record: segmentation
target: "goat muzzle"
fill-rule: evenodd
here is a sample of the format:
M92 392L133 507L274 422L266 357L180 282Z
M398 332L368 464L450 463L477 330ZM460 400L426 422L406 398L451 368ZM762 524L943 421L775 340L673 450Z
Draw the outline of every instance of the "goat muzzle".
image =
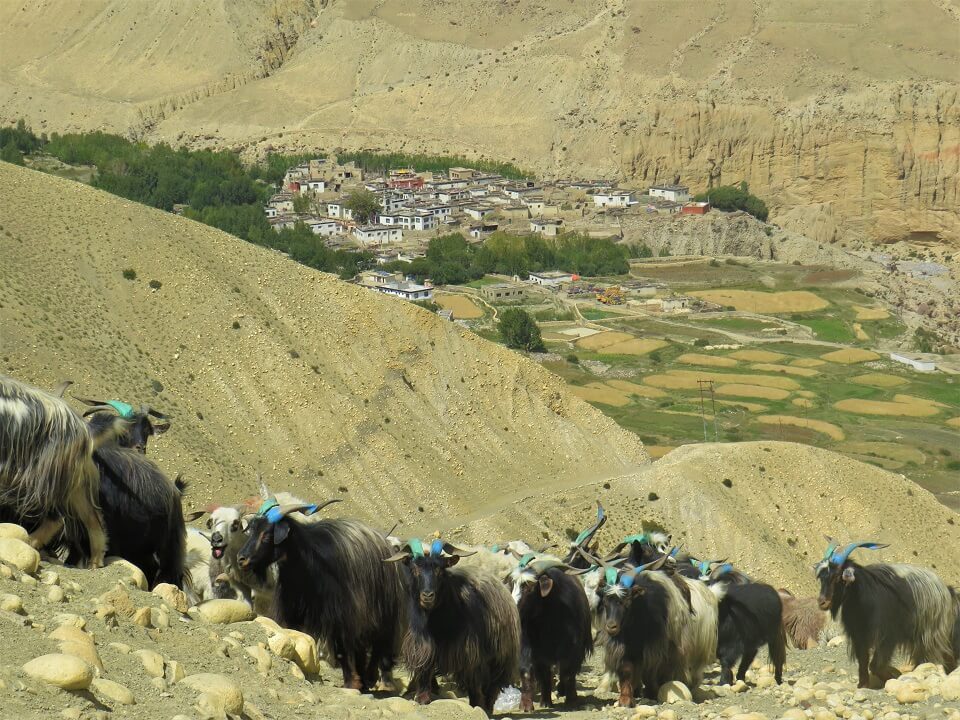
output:
M241 569L247 569L250 564L250 560L247 556L240 555L237 559L238 564ZM221 551L222 554L222 548Z
M832 604L832 600L821 596L818 599L818 606L822 611L826 611L830 610Z
M428 611L434 607L436 600L436 595L432 592L428 593L422 591L419 595L419 601L421 608Z
M618 635L620 631L620 627L619 623L606 622L605 627L606 634L612 637Z

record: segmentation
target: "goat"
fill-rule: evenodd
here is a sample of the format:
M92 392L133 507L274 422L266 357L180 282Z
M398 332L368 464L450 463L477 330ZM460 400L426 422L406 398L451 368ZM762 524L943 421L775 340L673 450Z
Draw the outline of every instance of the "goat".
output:
M586 658L593 650L590 609L580 583L568 573L577 571L556 557L523 557L512 578L518 587L515 591L521 630L520 644L521 712L533 711L534 679L539 686L541 703L544 707L552 705L552 691L554 667L559 671L558 693L564 696L566 705L574 705L577 701L576 676Z
M564 562L571 567L585 569L589 567L579 550L585 550L589 551L590 544L594 539L596 535L606 522L607 518L605 511L599 500L597 502L597 518L595 523L590 527L580 532L575 539L570 543L568 553L564 559Z
M817 597L809 597L797 598L786 589L782 588L777 591L781 599L783 610L783 622L786 634L790 642L795 648L803 650L816 648L826 631L829 614L819 608Z
M331 649L340 666L345 687L363 690L376 686L378 671L383 673L385 683L390 682L402 621L402 584L398 568L383 562L393 550L382 533L358 521L347 519L324 519L311 523L298 522L289 517L294 512L315 511L319 506L303 504L281 505L268 499L249 521L246 531L248 538L236 557L241 570L254 572L262 583L270 565L276 562L278 571L273 610L274 618L280 625L308 633Z
M191 605L214 598L213 588L210 578L211 547L209 539L196 528L187 527L186 546L187 550L184 564L185 572L189 577L189 582L185 582L184 590Z
M81 398L75 398L89 407L82 412L83 417L89 417L88 421L92 429L96 432L112 423L117 416L127 421L126 427L117 439L119 445L132 449L142 454L146 454L146 446L150 437L164 433L170 428L170 421L165 414L153 409L148 405L142 405L138 411L130 404L117 400L104 401Z
M470 705L482 707L489 716L500 691L516 677L520 648L520 626L517 608L503 583L498 579L470 568L454 568L464 551L436 538L427 548L416 538L407 542L401 551L386 559L386 563L399 563L404 570L408 594L408 627L403 644L403 658L411 673L411 686L416 701L421 704L430 703L430 691L436 674L451 675L460 690L467 693Z
M883 680L891 678L889 663L897 650L907 653L914 665L924 662L940 662L948 674L958 666L953 637L958 610L953 591L931 570L913 565L880 563L862 566L850 559L851 552L859 548L877 550L888 546L872 542L853 542L840 549L840 544L828 537L829 545L822 561L815 566L816 576L820 582L819 607L830 612L835 619L837 615L850 642L850 655L858 660L859 688L868 687L871 672Z
M715 659L718 634L718 610L716 596L702 583L677 576L676 580L667 575L674 572L667 563L668 554L649 564L635 568L621 569L609 565L605 567L600 588L604 624L600 639L605 645L605 669L618 675L620 689L619 704L628 708L634 704L634 693L642 687L646 697L655 699L661 684L677 679L693 690L700 685L705 667ZM678 586L678 581L688 587L690 596L689 605Z
M99 474L93 459L93 452L125 430L126 421L116 418L103 428L92 429L61 399L8 377L0 375L0 505L8 515L33 528L29 542L38 549L46 546L63 527L65 519L75 519L78 523L70 523L71 539L76 539L75 528L83 526L89 543L89 566L95 568L103 565L107 541L103 520L98 507Z
M99 500L108 536L107 554L120 556L141 568L151 588L158 583L170 583L182 588L190 575L185 572L186 538L185 520L182 508L182 494L187 485L178 478L171 482L157 465L136 450L107 444L94 452L94 460L100 475ZM84 557L85 543L67 540L68 563L74 564ZM82 535L82 528L75 534Z
M717 653L721 666L720 684L733 685L733 665L740 660L736 678L743 680L760 647L766 644L774 670L776 683L782 684L782 675L786 654L786 637L782 616L782 603L776 589L766 584L758 583L714 582L710 587L719 600L718 648Z

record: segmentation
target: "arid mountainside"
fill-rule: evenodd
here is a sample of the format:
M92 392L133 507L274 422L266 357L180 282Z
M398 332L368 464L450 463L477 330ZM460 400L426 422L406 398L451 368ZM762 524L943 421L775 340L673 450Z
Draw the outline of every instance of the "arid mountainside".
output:
M0 371L49 388L62 378L74 379L76 395L147 402L173 416L172 430L152 443L150 452L169 473L182 472L191 483L188 507L252 495L258 470L273 487L311 498L342 497L336 513L366 518L385 529L400 520L399 535L426 534L437 529L466 540L488 542L516 538L565 544L567 532L588 525L600 497L611 518L602 538L605 548L646 523L668 529L692 551L735 558L770 581L813 592L808 568L822 548L824 532L852 539L875 537L893 544L886 557L934 564L953 583L960 581L960 559L949 551L960 543L956 515L905 477L807 446L772 442L686 446L651 465L638 439L571 394L564 382L535 363L419 308L352 286L215 230L69 181L0 162Z
M304 497L343 497L347 510L386 525L425 512L432 518L460 514L519 493L623 473L648 461L638 439L568 392L562 380L530 362L422 309L340 281L205 226L111 196L88 187L3 163L0 167L0 349L0 371L47 388L63 377L76 380L75 395L149 403L174 418L171 430L151 450L164 468L193 482L188 504L236 500L255 492L257 470L277 489L293 488ZM127 269L137 272L136 280L123 279Z
M773 209L773 220L815 239L960 241L960 107L957 103L960 13L956 0L837 2L822 0L708 0L696 4L648 0L439 1L433 0L308 0L175 3L49 0L39 3L6 3L0 9L0 117L8 121L24 116L39 130L103 128L182 143L297 150L380 148L508 159L546 176L604 176L637 186L679 180L699 191L712 184L746 181Z

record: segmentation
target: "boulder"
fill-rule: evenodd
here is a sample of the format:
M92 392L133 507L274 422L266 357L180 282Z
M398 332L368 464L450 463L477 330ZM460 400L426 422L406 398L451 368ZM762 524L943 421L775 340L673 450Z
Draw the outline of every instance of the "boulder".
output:
M185 593L174 585L167 583L159 583L153 588L152 592L162 598L167 605L173 610L182 614L186 613L189 607L189 604Z
M670 704L682 702L692 702L692 693L686 685L678 681L671 681L662 685L658 691L658 702Z
M223 624L250 621L257 617L251 607L241 600L229 599L213 599L201 603L195 608L202 618L211 623Z
M10 523L0 523L0 538L6 538L19 540L25 543L29 541L29 534L22 526Z
M939 687L939 691L940 695L944 701L960 701L960 672L954 671L952 674L943 680Z
M139 589L144 591L148 590L148 584L146 576L141 569L123 558L115 557L107 557L104 564L109 567L118 567L122 568L126 571L127 581Z
M33 573L37 571L40 561L39 553L24 541L15 538L5 537L0 537L0 561L6 562L24 572Z
M242 714L244 701L240 686L233 680L223 675L208 673L200 673L188 676L182 680L180 684L203 693L209 698L221 701L224 711L231 714Z
M116 682L103 678L99 678L92 681L91 688L95 695L102 700L111 701L123 705L132 705L136 702L133 693L125 686Z
M72 655L60 654L48 654L36 658L23 665L23 671L29 676L65 690L84 690L89 687L94 677L94 668L79 658Z
M154 651L146 649L140 649L132 653L140 659L147 674L154 678L163 678L164 674L164 659L160 654Z
M315 640L310 635L294 630L282 629L268 639L268 644L271 650L278 656L296 663L306 675L315 675L319 670L319 659Z
M23 614L24 610L22 602L20 597L14 594L2 594L0 597L0 610L2 610L18 614Z

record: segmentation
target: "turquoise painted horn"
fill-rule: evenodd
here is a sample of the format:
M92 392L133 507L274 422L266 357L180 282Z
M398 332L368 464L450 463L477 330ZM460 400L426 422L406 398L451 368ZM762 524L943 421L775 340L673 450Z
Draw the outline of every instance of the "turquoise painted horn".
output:
M830 559L830 563L837 566L842 565L853 551L859 548L863 548L873 550L877 550L888 547L888 544L883 544L867 541L858 541L847 545L842 551L834 553Z

